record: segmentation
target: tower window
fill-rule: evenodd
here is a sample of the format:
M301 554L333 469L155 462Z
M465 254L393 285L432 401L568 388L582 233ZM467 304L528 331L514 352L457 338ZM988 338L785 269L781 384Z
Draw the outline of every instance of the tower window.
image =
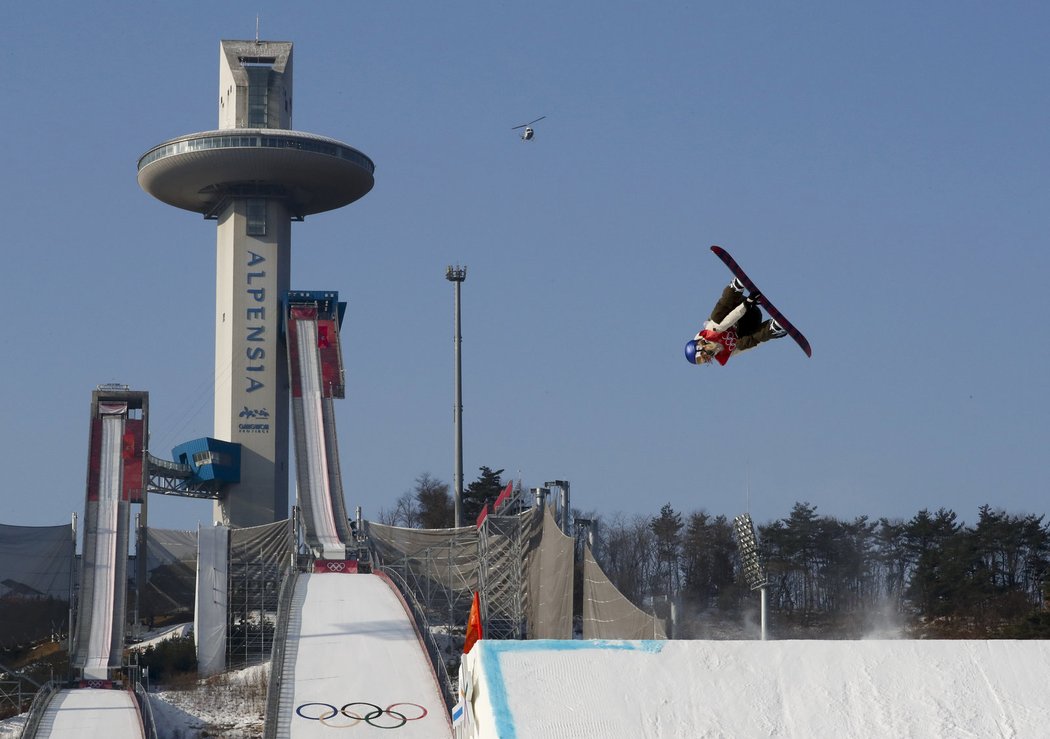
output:
M244 64L244 67L248 77L248 127L255 128L268 128L268 119L267 110L271 68L267 65Z
M246 223L246 232L248 236L265 236L267 232L267 216L266 199L253 198L247 200Z

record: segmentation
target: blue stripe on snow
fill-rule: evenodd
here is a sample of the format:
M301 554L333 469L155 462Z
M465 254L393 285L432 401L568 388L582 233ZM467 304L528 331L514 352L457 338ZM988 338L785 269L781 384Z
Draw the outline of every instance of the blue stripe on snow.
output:
M496 725L496 735L502 739L516 739L516 733L507 699L506 689L499 660L499 650L494 648L497 642L481 642L478 646L482 646L482 662L487 686L490 692L489 701L492 708Z
M663 640L568 640L536 639L538 640L504 641L490 641L484 642L489 648L498 652L560 651L603 650L617 650L640 651L651 653L659 653L667 642Z
M580 651L587 650L621 650L645 652L654 654L662 651L665 641L649 640L531 640L515 641L489 640L478 643L482 648L482 661L491 706L496 724L497 736L501 739L518 739L510 708L500 660L501 653Z

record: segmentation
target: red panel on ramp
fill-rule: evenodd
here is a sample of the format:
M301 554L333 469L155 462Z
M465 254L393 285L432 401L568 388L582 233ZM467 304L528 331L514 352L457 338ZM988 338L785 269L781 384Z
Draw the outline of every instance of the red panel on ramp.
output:
M357 560L340 560L318 559L314 562L313 573L333 573L354 574L358 574L358 564Z
M318 345L321 367L322 395L326 397L343 398L345 393L338 328L336 321L323 319L318 321Z
M99 482L100 466L102 421L98 418L91 419L89 445L88 473L86 497L88 501L99 501Z
M125 424L125 430L122 442L123 478L122 499L134 503L141 503L145 484L145 479L143 473L143 421L139 419L126 419Z

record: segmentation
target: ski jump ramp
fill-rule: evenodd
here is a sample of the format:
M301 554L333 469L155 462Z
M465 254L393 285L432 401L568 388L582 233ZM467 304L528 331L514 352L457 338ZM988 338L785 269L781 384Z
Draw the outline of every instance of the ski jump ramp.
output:
M136 698L129 690L113 689L120 684L125 632L125 614L130 506L144 490L143 441L147 438L148 394L121 387L100 386L93 394L91 416L80 597L71 666L82 687L50 694L32 737L76 737L80 739L140 739L146 735Z
M123 647L125 590L127 551L128 504L122 497L122 449L125 419L119 411L100 416L97 457L93 438L92 443L93 468L97 469L97 484L92 486L86 506L86 524L82 573L82 597L77 626L77 643L73 663L88 680L108 680L111 670L120 668Z
M1050 641L946 641L880 640L848 641L482 641L464 657L460 691L468 691L468 728L457 735L474 739L576 739L738 737L855 737L867 739L910 737L1044 737L1050 735L1050 705L1045 692L1050 680Z
M452 737L452 729L443 694L427 652L408 609L396 587L383 575L356 573L356 561L347 559L347 548L353 541L345 512L332 400L345 396L338 327L342 309L336 292L296 292L287 294L285 317L297 475L297 499L302 510L303 536L319 566L315 573L298 575L290 606L282 663L270 672L280 681L276 696L277 709L268 721L268 734L281 739L329 738L346 728L361 736L385 735L392 729L397 737Z
M302 510L305 541L318 559L345 560L347 543L351 541L342 487L333 401L345 395L338 325L339 304L337 292L299 292L288 293L285 330L287 335L292 419L294 428L297 499Z
M354 728L360 736L386 735L388 730L398 737L452 737L448 714L433 668L408 611L395 587L381 575L367 574L318 573L301 575L296 583L286 644L276 737L292 739L330 739L343 729Z
M145 733L137 704L133 695L126 690L85 689L61 690L53 696L34 735L34 739L67 739L72 736L78 739L143 739Z

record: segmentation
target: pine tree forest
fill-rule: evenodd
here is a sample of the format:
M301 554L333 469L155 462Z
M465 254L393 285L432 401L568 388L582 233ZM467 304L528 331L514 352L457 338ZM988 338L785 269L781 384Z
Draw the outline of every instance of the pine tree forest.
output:
M814 505L797 502L787 517L756 527L767 582L768 618L771 634L785 638L921 637L926 638L1050 638L1050 529L1041 516L1015 516L983 505L973 526L964 524L952 510L920 511L908 521L872 520L865 516L846 521L820 515ZM596 558L623 594L645 609L668 599L676 604L677 636L738 638L758 620L759 596L742 581L732 521L700 511L685 515L664 504L657 515L607 518L592 512L586 517L600 521L595 542Z

